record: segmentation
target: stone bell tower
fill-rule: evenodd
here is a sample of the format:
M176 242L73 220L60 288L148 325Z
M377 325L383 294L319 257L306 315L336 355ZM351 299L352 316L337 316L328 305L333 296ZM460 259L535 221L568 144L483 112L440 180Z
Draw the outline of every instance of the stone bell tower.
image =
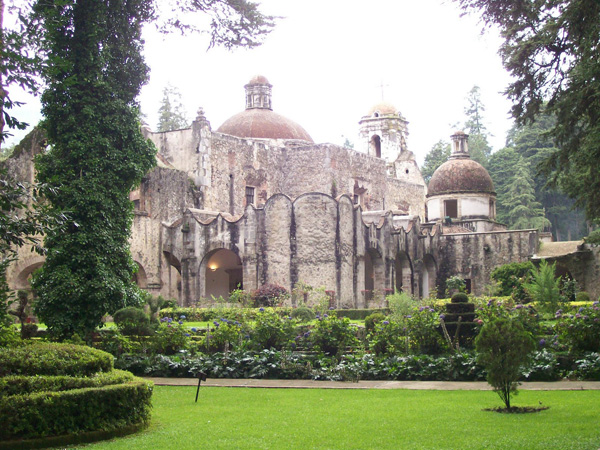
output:
M398 157L400 153L407 150L406 139L408 135L407 126L408 122L394 106L388 103L380 103L371 108L368 114L362 117L359 123L359 138L362 146L369 155L383 159L388 163L393 163Z

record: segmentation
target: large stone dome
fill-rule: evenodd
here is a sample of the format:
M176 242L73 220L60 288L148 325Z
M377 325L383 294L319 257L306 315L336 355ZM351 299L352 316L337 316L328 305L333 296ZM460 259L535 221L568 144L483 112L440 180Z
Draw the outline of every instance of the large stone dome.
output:
M235 115L224 122L217 130L217 132L244 138L290 139L295 139L313 142L312 138L300 125L289 119L268 109L248 109Z
M428 185L428 196L456 193L495 193L492 179L485 168L480 164L470 159L451 159L440 166L434 173Z
M283 116L272 111L271 98L271 90L272 86L264 76L258 75L252 78L249 83L245 85L246 95L246 110L233 116L227 120L218 128L217 132L244 138L281 139L290 139L307 141L312 143L313 141L309 134L297 123Z

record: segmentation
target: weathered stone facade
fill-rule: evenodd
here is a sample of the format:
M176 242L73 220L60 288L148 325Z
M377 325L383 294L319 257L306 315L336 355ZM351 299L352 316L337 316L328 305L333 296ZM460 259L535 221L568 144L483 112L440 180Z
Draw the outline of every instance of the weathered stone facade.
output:
M379 105L360 121L363 146L357 150L331 144L315 144L302 127L272 112L271 87L264 77L256 77L246 87L246 112L235 115L220 128L228 132L213 131L201 109L191 128L154 134L147 126L143 131L158 147L157 165L130 196L136 207L131 239L131 252L139 267L135 282L152 293L176 299L183 305L192 305L212 297L225 297L237 286L249 291L267 283L278 283L290 291L302 285L325 288L333 306L358 309L381 301L385 293L400 289L418 296L428 296L436 289L443 293L447 277L457 275L468 280L473 294L483 294L493 268L508 262L524 261L535 256L539 244L536 230L509 231L494 221L495 195L491 185L479 190L461 187L456 191L438 174L443 189L429 196L430 208L457 197L457 216L451 224L443 221L441 210L434 221L426 222L426 187L412 153L406 148L407 122L391 105ZM32 157L43 148L43 136L35 134L29 140L27 149L9 163L13 174L20 179L33 180ZM9 269L10 287L26 288L31 271L43 264L43 258L22 249L20 260ZM598 251L576 257L578 266L571 271L586 289L598 280ZM460 159L471 164L465 142ZM473 179L469 186L477 186L480 179Z

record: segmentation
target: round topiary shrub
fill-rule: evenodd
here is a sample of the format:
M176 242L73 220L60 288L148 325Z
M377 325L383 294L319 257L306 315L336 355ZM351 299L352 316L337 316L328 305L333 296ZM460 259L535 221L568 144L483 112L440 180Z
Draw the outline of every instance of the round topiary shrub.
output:
M109 354L89 347L66 344L41 343L14 348L0 348L0 415L2 422L0 429L0 449L40 446L62 446L75 442L83 442L109 438L145 427L150 420L152 383L134 377L128 372L113 370L113 357Z
M451 298L451 303L468 303L469 299L467 294L462 292L459 292L454 294Z
M292 310L291 315L294 319L298 319L301 322L309 322L315 319L315 314L312 309L305 306L301 306Z
M373 332L376 324L384 321L386 317L383 313L373 313L369 315L365 318L365 328L367 333Z
M153 332L150 326L150 318L142 309L134 307L126 307L115 312L113 316L113 320L122 334L127 335L149 335Z
M90 376L98 372L108 372L113 370L113 357L108 353L88 347L70 344L42 343L36 343L31 345L9 348L0 348L0 376L15 375L43 375Z
M574 299L578 302L590 302L591 300L590 296L587 292L583 291L581 291L576 294L576 299Z
M254 302L255 307L272 307L281 302L287 298L288 294L287 290L283 287L279 285L275 284L265 284L252 292L252 298Z

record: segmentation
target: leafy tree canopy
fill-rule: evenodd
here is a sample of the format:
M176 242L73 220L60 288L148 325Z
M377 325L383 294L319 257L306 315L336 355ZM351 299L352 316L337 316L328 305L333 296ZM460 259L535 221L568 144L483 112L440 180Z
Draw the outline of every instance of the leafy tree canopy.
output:
M543 167L546 173L551 175L554 183L560 182L567 193L576 199L577 205L584 207L589 219L600 219L600 166L597 162L600 158L600 27L600 3L596 0L530 0L517 2L510 0L455 0L465 12L479 12L485 25L498 27L504 40L500 50L504 66L514 79L505 92L513 102L512 112L519 125L533 121L545 107L546 111L557 119L551 130L557 148L545 161Z

